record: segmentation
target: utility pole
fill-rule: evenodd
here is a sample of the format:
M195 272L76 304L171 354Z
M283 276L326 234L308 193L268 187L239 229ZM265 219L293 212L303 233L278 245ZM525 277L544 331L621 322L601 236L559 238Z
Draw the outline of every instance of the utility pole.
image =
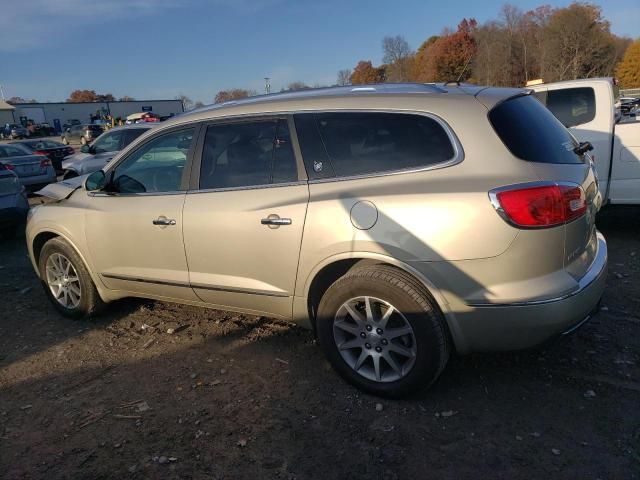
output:
M3 87L0 83L0 96L1 96L3 101L5 101L4 90L3 92Z
M270 82L270 77L264 77L265 83L265 94L270 94L271 88Z

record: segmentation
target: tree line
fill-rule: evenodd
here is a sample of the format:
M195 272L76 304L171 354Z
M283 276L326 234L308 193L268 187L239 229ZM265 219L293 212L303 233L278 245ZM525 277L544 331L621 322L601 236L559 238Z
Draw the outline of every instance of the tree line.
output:
M575 2L564 8L542 6L530 11L523 11L515 6L507 4L500 11L497 19L479 25L475 19L463 19L454 31L446 29L439 35L429 37L414 52L403 36L385 37L382 42L383 64L375 67L370 60L362 60L351 70L340 70L337 79L337 84L355 84L385 82L435 82L464 81L483 85L521 87L529 80L541 78L546 82L604 76L618 76L622 86L627 88L640 87L640 51L640 41L618 36L610 32L610 23L603 17L601 7L594 4Z
M338 72L335 85L365 84L389 82L445 82L454 81L504 87L523 87L527 81L540 78L547 82L604 76L617 76L623 88L640 88L640 41L618 36L611 32L609 21L604 18L600 6L589 3L575 2L566 7L553 7L545 5L526 12L511 4L504 5L496 18L479 25L475 19L462 19L455 30L446 28L438 35L430 36L414 51L402 35L385 37L382 41L382 64L375 66L371 60L360 60L352 69L343 69ZM213 102L220 103L257 94L245 88L219 91ZM281 91L303 90L311 87L301 82L294 82Z

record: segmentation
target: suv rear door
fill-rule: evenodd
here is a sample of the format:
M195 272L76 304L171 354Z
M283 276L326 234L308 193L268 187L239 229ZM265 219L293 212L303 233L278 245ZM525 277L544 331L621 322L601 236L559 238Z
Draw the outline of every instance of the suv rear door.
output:
M194 165L191 189L186 196L184 211L184 238L191 285L199 298L206 302L223 307L290 318L302 236L309 194L303 167L294 152L287 117L209 123L201 138Z

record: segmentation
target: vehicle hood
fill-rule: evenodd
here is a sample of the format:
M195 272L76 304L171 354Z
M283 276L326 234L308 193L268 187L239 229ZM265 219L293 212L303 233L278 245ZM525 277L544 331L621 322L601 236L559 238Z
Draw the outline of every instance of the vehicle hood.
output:
M43 196L57 200L63 200L70 197L72 193L79 189L83 188L84 182L88 174L80 176L54 183L49 184L39 191L35 192L38 195Z
M77 153L68 157L63 161L62 166L65 169L69 168L69 167L85 160L93 157L93 155L86 153Z
M107 165L118 152L107 152L95 154L91 154L79 153L67 158L62 164L62 168L65 170L72 170L76 172L80 175L88 174L101 169Z

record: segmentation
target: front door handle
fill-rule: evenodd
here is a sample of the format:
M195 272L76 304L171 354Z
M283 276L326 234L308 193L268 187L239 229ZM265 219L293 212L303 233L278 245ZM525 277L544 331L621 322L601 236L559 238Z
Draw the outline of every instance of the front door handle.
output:
M281 218L276 215L270 215L269 217L261 219L261 225L275 226L290 225L292 224L292 220L289 218Z
M152 221L153 225L164 226L171 226L176 225L176 220L172 219L169 219L163 216L156 218Z

